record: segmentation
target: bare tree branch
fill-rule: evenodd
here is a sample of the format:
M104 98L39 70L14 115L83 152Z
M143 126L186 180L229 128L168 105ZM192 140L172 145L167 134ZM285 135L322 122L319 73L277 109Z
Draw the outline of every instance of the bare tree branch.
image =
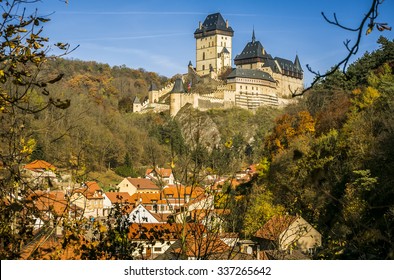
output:
M344 58L333 66L329 71L324 74L320 74L320 72L313 70L309 64L306 65L308 71L315 75L314 81L312 82L310 86L306 88L299 92L295 91L291 91L292 93L292 97L296 97L302 95L323 79L333 74L338 70L341 70L344 74L347 67L352 56L353 56L358 52L360 43L363 36L365 28L367 28L365 34L367 35L371 33L375 26L378 31L391 30L387 23L380 23L376 22L379 12L380 5L385 1L383 0L372 0L371 6L368 11L363 18L358 26L354 28L346 26L340 23L335 12L333 15L333 19L329 19L322 11L322 16L328 23L347 31L356 32L357 36L354 44L351 44L352 40L348 39L344 42L345 48L347 49L348 53Z

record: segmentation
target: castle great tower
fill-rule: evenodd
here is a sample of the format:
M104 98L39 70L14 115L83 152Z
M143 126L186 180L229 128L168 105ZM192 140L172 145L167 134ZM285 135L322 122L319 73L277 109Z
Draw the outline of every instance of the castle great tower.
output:
M211 70L217 74L219 74L227 69L232 67L232 38L234 33L233 29L229 26L228 21L225 21L220 13L217 13L208 15L203 23L200 22L198 27L194 33L194 36L196 40L196 71L200 76L209 75Z

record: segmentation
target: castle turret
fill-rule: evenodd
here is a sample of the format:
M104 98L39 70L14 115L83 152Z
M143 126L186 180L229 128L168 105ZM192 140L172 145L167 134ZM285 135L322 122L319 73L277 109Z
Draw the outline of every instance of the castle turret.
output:
M149 103L156 103L158 102L159 92L157 87L156 84L152 82L148 91Z
M298 78L302 79L303 77L303 72L299 59L298 55L296 55L294 63L294 66L296 70L297 75L298 73Z
M133 112L140 112L142 108L142 105L140 100L136 95L132 101L133 107Z
M175 81L174 87L170 93L170 114L173 118L176 115L183 105L182 102L182 98L185 93L183 82L181 78L177 78Z
M203 24L200 23L194 34L196 41L196 72L201 76L209 74L211 67L213 68L215 73L219 74L226 69L231 67L232 38L234 33L233 29L229 26L228 21L225 21L220 13L216 13L207 16Z

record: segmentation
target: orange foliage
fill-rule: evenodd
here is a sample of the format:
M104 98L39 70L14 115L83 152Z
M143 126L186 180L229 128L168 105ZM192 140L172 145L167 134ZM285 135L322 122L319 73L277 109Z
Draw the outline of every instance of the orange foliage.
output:
M276 120L276 124L271 133L266 139L266 144L268 149L271 153L273 155L287 148L292 141L296 138L303 135L312 134L315 132L315 127L316 123L315 121L308 111L301 111L296 115L285 114L281 116Z

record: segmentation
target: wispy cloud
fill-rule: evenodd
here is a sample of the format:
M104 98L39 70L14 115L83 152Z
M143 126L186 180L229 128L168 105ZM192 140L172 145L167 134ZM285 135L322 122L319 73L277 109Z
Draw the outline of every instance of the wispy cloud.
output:
M121 47L111 46L104 46L92 43L81 44L81 50L89 53L93 56L92 58L100 62L100 57L112 57L114 61L122 61L119 65L123 63L131 67L142 67L159 73L165 75L170 76L175 74L184 72L186 70L186 66L176 62L178 60L168 56L160 54L147 50L136 48ZM98 57L96 58L94 56Z
M177 11L161 11L157 12L149 11L60 11L55 13L58 13L56 14L78 15L202 15L206 16L208 14L207 12L203 12ZM257 16L257 14L241 13L225 13L224 11L223 15L225 16L246 17L250 17Z
M197 12L175 11L162 11L158 12L146 11L104 11L106 12L98 11L61 11L56 13L60 14L64 14L87 15L206 15L206 13L201 12Z
M172 37L188 35L190 35L190 33L183 32L185 33L167 33L143 35L138 35L122 36L104 37L86 38L76 39L72 39L72 41L80 42L97 41L119 40L129 40L148 39L155 38Z

